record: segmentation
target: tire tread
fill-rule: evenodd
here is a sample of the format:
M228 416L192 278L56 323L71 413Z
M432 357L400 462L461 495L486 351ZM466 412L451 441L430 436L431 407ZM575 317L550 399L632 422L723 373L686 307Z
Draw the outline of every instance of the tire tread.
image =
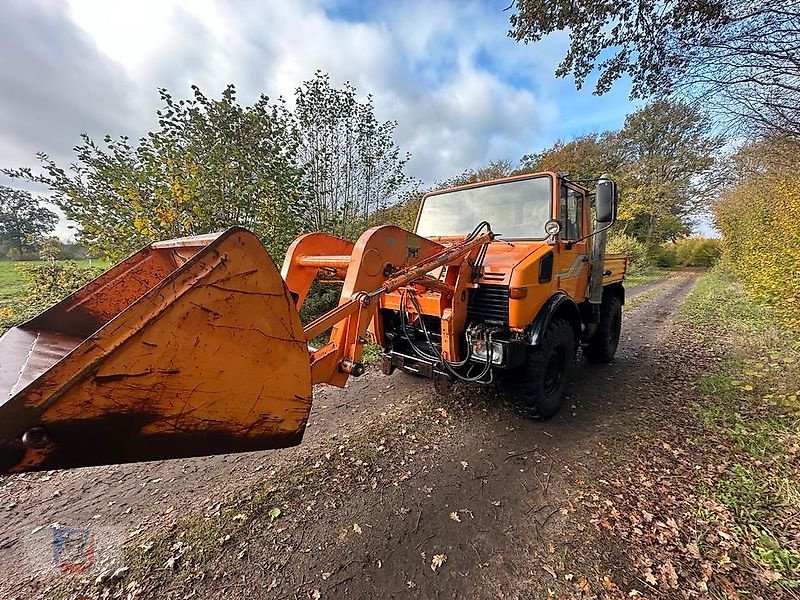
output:
M619 313L621 319L622 302L618 296L614 295L604 299L601 305L600 314L600 321L597 329L595 333L583 350L583 354L589 362L602 364L611 362L616 354L619 338L617 336L617 344L614 344L612 338L615 314Z
M543 420L549 418L557 413L563 400L565 387L569 381L575 357L576 344L573 326L566 318L555 318L549 325L539 345L528 349L524 365L510 374L505 381L505 393L515 405L518 411L528 417ZM544 372L550 348L559 344L565 344L568 358L559 392L560 397L556 406L543 406L543 388Z

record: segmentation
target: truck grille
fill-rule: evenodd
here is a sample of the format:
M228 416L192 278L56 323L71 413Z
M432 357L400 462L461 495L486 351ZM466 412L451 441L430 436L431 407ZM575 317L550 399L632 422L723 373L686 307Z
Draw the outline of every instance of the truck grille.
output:
M502 272L483 272L482 279L488 282L494 283L495 282L501 282L505 279L506 274Z
M477 289L472 290L468 304L468 318L471 320L477 320L487 322L507 324L508 320L509 302L509 288L506 286L480 284Z

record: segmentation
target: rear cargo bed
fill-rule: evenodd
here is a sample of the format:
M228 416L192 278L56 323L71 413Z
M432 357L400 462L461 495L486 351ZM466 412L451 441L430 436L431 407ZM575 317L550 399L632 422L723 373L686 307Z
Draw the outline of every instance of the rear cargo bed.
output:
M626 254L606 254L604 262L604 267L603 286L615 283L621 283L624 279L627 269L628 258Z

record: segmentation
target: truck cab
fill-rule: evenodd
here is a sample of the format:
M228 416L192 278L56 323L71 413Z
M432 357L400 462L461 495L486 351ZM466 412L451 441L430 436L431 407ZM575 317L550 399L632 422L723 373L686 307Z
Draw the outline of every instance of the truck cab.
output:
M422 200L414 230L418 236L446 245L469 235L478 223L487 222L496 236L472 264L475 277L459 298L449 299L442 289L421 285L412 292L402 291L384 295L373 329L384 349L383 366L385 373L398 368L438 380L437 390L455 379L488 383L498 380L528 413L547 418L558 409L577 348L582 345L586 359L608 363L614 356L619 338L627 257L605 254L605 231L615 222L616 188L610 180L599 180L596 193L560 173L542 172L446 189L427 194ZM448 278L446 267L428 275L444 284ZM592 200L597 196L603 205L595 212ZM594 213L607 221L594 221ZM460 369L448 368L448 363L459 365Z

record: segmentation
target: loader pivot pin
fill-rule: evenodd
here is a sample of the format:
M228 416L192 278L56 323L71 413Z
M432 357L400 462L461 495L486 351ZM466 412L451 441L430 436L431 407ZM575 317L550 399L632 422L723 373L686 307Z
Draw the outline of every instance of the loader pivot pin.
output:
M363 363L359 362L355 362L349 359L344 359L339 362L339 367L341 371L355 377L358 377L364 374L365 370Z
M43 427L33 427L25 432L22 437L22 441L25 446L29 448L38 449L44 448L50 444L50 439L46 431Z

